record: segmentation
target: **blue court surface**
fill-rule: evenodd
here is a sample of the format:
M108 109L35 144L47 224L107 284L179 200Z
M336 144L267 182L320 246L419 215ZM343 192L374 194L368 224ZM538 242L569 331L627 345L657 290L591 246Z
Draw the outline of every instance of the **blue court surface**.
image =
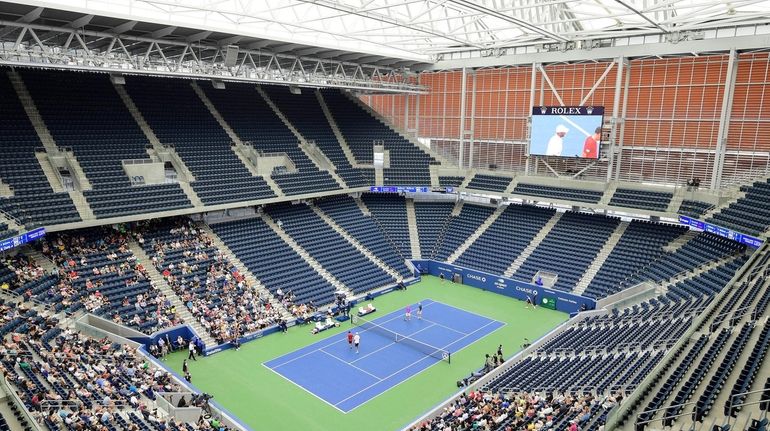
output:
M319 341L313 344L264 363L270 369L345 413L354 409L382 393L439 362L439 366L452 366L440 359L441 355L431 356L407 342L395 342L393 332L449 352L453 354L505 325L501 322L438 302L427 299L421 302L424 308L422 320L417 318L414 304L412 319L405 322L403 309L370 321L392 331L389 336L376 329L366 329L351 325L351 331L360 333L361 338L359 354L349 347L345 332Z

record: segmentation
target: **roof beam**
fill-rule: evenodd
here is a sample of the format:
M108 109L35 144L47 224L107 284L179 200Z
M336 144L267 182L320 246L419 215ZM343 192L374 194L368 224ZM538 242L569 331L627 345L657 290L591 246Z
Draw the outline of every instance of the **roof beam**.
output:
M671 33L664 28L659 24L648 17L640 11L624 1L625 0L614 0L618 3L622 5L626 8L630 10L658 29L662 32L666 34Z
M211 31L200 31L202 32L196 33L187 37L186 40L188 43L197 42L205 39L210 36L213 32Z
M568 41L568 39L564 37L525 21L511 16L506 15L497 11L468 0L450 0L452 3L463 6L467 8L493 17L502 20L509 22L523 28L551 39L564 42Z
M169 26L154 31L150 33L150 37L153 38L158 39L171 35L177 28L176 26Z
M115 35L119 35L131 30L139 23L136 21L127 21L107 31L107 32Z
M40 17L44 9L41 7L37 7L26 14L18 18L15 22L25 24L30 23L34 21ZM0 31L0 38L1 38L11 33L17 29L13 27L9 27Z

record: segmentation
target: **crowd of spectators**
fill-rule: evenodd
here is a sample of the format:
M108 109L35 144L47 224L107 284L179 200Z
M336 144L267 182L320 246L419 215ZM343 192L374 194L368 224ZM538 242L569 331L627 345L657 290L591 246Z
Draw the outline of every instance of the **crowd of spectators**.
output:
M195 423L177 422L158 413L155 403L158 392L176 392L184 389L172 379L171 374L155 367L132 347L113 343L108 339L89 338L70 329L61 329L51 313L39 314L33 311L3 304L0 308L3 321L22 320L15 324L14 332L4 334L0 348L0 371L30 411L34 420L52 429L103 431L115 428L132 430L149 429L165 430L176 429L188 431L225 429L203 416Z
M281 312L272 306L267 295L261 296L251 281L242 275L223 252L213 245L211 238L188 218L178 218L169 220L141 222L135 231L136 239L151 256L152 263L163 276L191 313L218 343L233 342L243 335L280 323Z
M13 272L13 276L3 280L0 284L0 289L15 291L20 287L30 282L36 281L45 275L45 270L30 257L20 254L8 256L3 258L2 264L9 269L9 271Z
M469 391L451 402L434 418L422 422L412 427L413 431L441 430L445 431L476 430L562 430L575 431L588 424L596 417L612 409L620 400L620 396L610 396L596 397L590 394L551 393L544 396L534 393L509 393L505 394L477 391ZM597 429L602 429L602 425L597 425Z
M144 267L130 251L127 244L128 235L119 228L102 227L81 231L51 235L42 243L42 252L55 263L59 272L59 282L45 292L46 296L61 304L70 312L82 307L87 311L110 319L116 323L132 327L148 333L180 324L180 319L170 299L154 286Z

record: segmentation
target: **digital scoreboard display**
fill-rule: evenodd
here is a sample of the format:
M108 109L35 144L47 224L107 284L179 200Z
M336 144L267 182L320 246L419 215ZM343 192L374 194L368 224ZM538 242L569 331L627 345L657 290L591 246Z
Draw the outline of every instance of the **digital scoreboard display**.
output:
M538 106L533 108L531 122L530 154L534 155L599 159L604 115L604 106Z

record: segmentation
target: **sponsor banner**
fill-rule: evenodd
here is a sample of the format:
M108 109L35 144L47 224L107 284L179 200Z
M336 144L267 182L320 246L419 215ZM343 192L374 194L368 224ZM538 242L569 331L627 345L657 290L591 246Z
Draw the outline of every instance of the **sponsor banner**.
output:
M31 231L25 232L17 236L0 241L0 252L6 251L20 246L36 240L43 237L45 234L45 229L41 227Z
M568 313L574 313L579 311L583 304L587 310L595 309L597 303L593 299L516 280L450 264L429 260L412 260L413 264L425 270L431 275L438 276L442 274L446 280L451 281L455 274L459 275L463 284L479 288L525 301L529 297L534 303Z
M716 235L730 239L753 248L757 248L761 247L764 241L761 239L747 235L722 227L686 216L680 215L679 220L680 224L690 227L696 230L708 232Z

